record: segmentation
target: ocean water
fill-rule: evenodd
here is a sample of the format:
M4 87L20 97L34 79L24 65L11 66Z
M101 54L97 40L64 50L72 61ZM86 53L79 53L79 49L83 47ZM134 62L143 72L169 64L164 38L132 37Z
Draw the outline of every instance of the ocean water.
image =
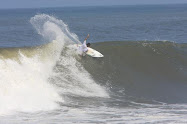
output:
M57 124L86 123L111 123L109 124L140 123L187 123L187 40L187 4L175 4L171 5L142 5L122 6L78 7L48 8L18 9L1 9L0 12L0 123L5 124L49 124L53 123ZM101 52L105 58L92 58L88 56L83 57L79 56L74 44L80 44L84 39L89 32L90 36L87 42L91 42L91 47Z

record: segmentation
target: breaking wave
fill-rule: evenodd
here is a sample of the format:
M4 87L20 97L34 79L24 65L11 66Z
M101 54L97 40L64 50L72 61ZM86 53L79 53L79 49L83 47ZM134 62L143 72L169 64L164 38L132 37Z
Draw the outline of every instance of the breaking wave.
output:
M77 36L69 31L67 25L63 21L51 16L43 14L33 16L30 20L31 23L38 33L40 35L41 35L46 42L46 44L41 46L28 48L1 48L0 51L0 100L1 98L0 107L0 114L5 114L14 112L19 111L28 112L43 111L55 109L58 109L59 103L66 103L63 97L65 95L70 95L86 97L109 97L109 96L104 87L95 82L90 75L84 68L81 63L76 60L74 54L76 55L76 50L72 51L73 50L68 51L64 48L72 45L70 44L80 43ZM65 56L61 56L62 53Z

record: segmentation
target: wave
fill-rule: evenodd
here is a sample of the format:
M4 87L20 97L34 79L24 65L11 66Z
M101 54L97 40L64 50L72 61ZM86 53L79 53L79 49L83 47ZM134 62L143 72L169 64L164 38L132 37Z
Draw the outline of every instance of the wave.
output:
M65 52L65 46L72 44L79 43L79 41L76 35L70 32L66 24L64 24L62 20L59 20L54 17L48 15L42 14L33 16L30 20L31 23L38 33L40 35L41 35L46 42L46 44L41 46L28 48L1 48L0 51L0 92L0 114L7 114L12 113L18 111L28 112L45 111L49 110L58 109L60 104L58 103L66 103L64 96L66 94L70 95L88 97L109 97L108 93L103 86L101 86L94 81L90 75L73 56L67 56L68 52ZM61 53L66 54L66 56L61 56Z
M92 75L94 79L104 84L109 86L111 91L124 96L132 96L138 98L143 98L151 100L157 100L162 102L171 103L187 103L186 91L187 85L187 44L184 43L182 44L166 41L112 41L110 42L106 42L91 44L93 48L101 52L105 57L102 59L91 59L93 58L84 59L81 61L88 72Z
M63 21L51 16L43 14L33 16L30 20L31 23L38 33L46 41L45 45L35 47L13 48L0 48L0 100L0 114L12 113L17 111L28 112L44 111L58 109L61 104L68 104L69 102L66 96L71 97L89 97L109 98L114 96L117 99L122 99L122 101L130 100L131 101L145 102L145 99L154 100L161 102L172 103L186 103L187 101L186 93L187 83L187 44L182 44L166 41L115 41L98 43L94 43L91 47L101 52L105 57L100 59L92 58L88 56L80 57L77 53L76 49L73 44L80 42L77 36L69 31L68 26Z

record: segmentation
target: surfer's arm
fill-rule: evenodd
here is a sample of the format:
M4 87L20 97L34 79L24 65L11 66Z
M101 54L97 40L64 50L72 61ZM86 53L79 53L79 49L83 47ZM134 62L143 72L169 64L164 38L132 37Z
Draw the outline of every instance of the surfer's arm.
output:
M89 33L85 39L85 42L89 37Z
M83 43L84 44L86 45L86 41L89 37L89 34L88 34Z

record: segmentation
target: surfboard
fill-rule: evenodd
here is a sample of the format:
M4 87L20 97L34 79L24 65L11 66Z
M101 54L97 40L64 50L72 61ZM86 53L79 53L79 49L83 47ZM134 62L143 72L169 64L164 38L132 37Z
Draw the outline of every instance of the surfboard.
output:
M95 50L92 48L88 47L88 52L87 50L86 54L92 57L98 57L96 58L100 57L104 57L104 55L103 55L99 52Z
M101 54L101 53L94 49L89 47L88 48L87 46L88 50L86 53L87 55L95 58L100 58L105 56ZM78 47L80 46L82 45L78 45Z

